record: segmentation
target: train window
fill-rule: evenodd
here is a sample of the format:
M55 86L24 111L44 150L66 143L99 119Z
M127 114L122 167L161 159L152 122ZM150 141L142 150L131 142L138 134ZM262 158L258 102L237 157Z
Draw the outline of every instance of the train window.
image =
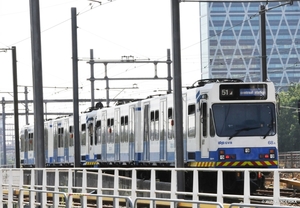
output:
M100 120L96 122L96 140L95 144L99 143L100 145L101 143L101 120Z
M81 131L86 131L86 124L82 124L81 127Z
M196 119L195 108L195 104L193 104L188 106L188 121L187 119L188 125L187 123L188 127L188 137L190 137L194 138L196 134Z
M172 108L169 108L168 111L168 118L171 119L173 118L172 112Z
M32 151L34 149L33 146L34 145L33 142L33 133L29 133L29 151Z
M150 120L153 121L154 121L154 111L151 111L150 114Z
M129 140L130 142L134 142L134 129L135 113L135 108L133 107L130 108L129 121L130 121L129 124Z
M73 133L73 126L69 126L69 133Z
M159 111L157 109L155 112L155 121L158 121L159 119Z
M63 128L58 128L58 147L63 147Z
M81 125L81 145L86 145L86 124L85 123Z
M215 136L215 129L213 119L212 113L212 109L210 109L210 114L209 118L210 124L210 136L213 137Z
M208 123L207 118L207 105L206 103L202 103L202 114L203 122L202 126L203 124L202 129L203 130L202 133L203 137L206 137L207 135L207 121Z
M125 116L125 125L128 125L128 116Z
M111 126L110 121L110 119L107 119L107 125L108 127Z
M96 123L96 127L100 127L101 125L101 121L99 119Z
M194 105L189 105L188 108L188 115L195 114L195 105L193 104Z
M94 132L93 127L93 123L90 123L88 127L90 141L90 145L93 145L93 134Z
M274 118L275 114L275 105L272 103L241 103L235 104L229 103L223 104L214 104L212 108L214 112L214 120L216 128L216 134L219 136L223 136L231 138L237 136L260 136L267 137L265 136L275 135L276 131L276 122Z
M114 124L114 119L112 118L110 122L110 126L113 126Z
M144 117L143 121L144 123L143 127L144 126L143 132L144 140L146 142L150 141L149 140L149 104L146 104L144 107L144 113L143 111ZM148 158L148 150L147 147L145 151L147 151L145 155L146 157L144 158Z

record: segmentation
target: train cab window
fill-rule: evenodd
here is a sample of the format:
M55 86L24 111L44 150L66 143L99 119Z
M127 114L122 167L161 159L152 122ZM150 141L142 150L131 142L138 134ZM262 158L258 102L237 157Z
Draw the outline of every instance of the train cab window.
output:
M188 121L187 119L188 125L188 137L190 137L194 138L196 134L196 117L195 104L193 104L188 106Z
M85 123L81 125L81 145L86 145L86 124Z
M210 136L213 137L215 136L215 129L213 119L212 113L212 109L211 108L209 113L210 113L209 119L210 123L209 127L210 129Z
M95 145L99 144L97 143L101 144L101 120L99 120L96 122L95 137Z
M207 121L208 123L207 118L207 105L206 103L202 103L202 114L203 122L202 126L203 124L202 129L203 130L202 133L203 137L206 137L207 135L207 124L208 126Z

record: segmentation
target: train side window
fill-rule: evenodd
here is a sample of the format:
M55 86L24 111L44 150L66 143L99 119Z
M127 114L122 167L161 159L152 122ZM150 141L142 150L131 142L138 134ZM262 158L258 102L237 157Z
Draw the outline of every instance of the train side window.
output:
M195 119L196 117L195 104L193 104L188 106L188 121L187 119L188 125L188 137L195 137L196 131L196 127L195 129L196 123L196 119Z
M86 145L86 124L85 123L81 125L81 145Z
M203 137L206 137L207 135L207 124L208 126L207 121L208 123L207 118L207 105L208 104L204 103L202 105L202 111L203 125L203 129L202 127L203 132L202 133Z
M210 136L213 137L215 136L215 130L213 118L212 113L212 109L210 109L210 114L209 118L210 124Z
M58 128L58 146L59 148L63 147L63 128Z
M108 137L107 143L112 143L114 142L113 139L114 141L113 132L114 119L112 118L109 119L107 119L108 134L108 135L107 139Z
M168 108L168 126L169 124L168 129L168 139L174 139L174 123L173 116L173 112L172 108Z
M29 134L27 128L24 133L25 134L24 138L25 142L25 152L28 152L29 148Z
M97 143L101 144L101 120L98 120L96 123L96 133L95 137L96 135L95 145L99 144Z
M134 130L135 116L135 109L134 107L130 107L129 119L128 117L127 117L129 120L129 122L127 121L129 124L129 142L134 142L134 138L135 134L134 135L135 129Z
M73 126L69 126L69 137L70 137L69 141L69 145L70 147L74 146L74 137Z
M123 140L124 142L128 142L128 115L127 115L125 116L124 117L124 130L123 134L124 132L123 137L124 137Z
M154 126L155 124L154 130L155 135L154 133L154 139L157 140L159 140L159 110L156 110L155 113L155 123Z
M169 108L168 111L168 118L171 119L173 118L172 112L172 108Z
M88 131L90 140L90 145L93 145L93 136L94 132L93 127L93 123L90 123L88 127L88 129L89 133Z
M35 148L33 148L34 146L33 141L34 143L33 139L33 135L35 135L33 133L29 133L29 151L31 151Z
M153 121L154 121L154 117L155 119L154 115L154 111L151 111L150 114L150 120Z

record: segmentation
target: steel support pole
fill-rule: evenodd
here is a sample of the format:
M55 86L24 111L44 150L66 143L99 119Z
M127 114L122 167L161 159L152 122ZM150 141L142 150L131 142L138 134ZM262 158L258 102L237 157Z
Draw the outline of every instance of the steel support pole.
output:
M173 58L173 76L174 104L175 126L175 139L176 145L175 143L176 149L176 168L180 168L184 167L183 146L183 126L182 103L182 92L181 85L182 87L181 78L181 61L180 26L180 15L179 0L171 0L171 4L172 26L172 38L173 54L172 52ZM180 170L177 174L177 191L184 191L185 187L184 181L184 172ZM182 196L177 196L180 198Z
M71 20L72 32L72 53L73 73L73 110L74 130L74 166L76 167L80 167L81 165L80 161L81 157L80 144L79 123L79 105L78 84L78 57L77 36L77 25L76 8L71 8L71 16L72 22Z
M267 61L266 46L267 42L266 44L266 12L265 7L264 5L260 5L260 30L261 48L261 72L262 80L260 81L267 81Z

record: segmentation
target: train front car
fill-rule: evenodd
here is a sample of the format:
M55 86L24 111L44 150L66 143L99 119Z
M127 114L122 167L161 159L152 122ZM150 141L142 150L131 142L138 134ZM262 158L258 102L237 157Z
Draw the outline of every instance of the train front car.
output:
M218 82L206 84L203 86L195 89L196 103L196 107L199 111L200 127L201 131L199 141L200 148L196 154L194 162L189 163L190 166L195 167L238 168L278 168L278 157L276 119L276 102L275 89L273 83L269 82L251 83L245 83L236 81L222 80ZM224 191L230 193L243 192L243 174L237 171L233 172L224 172ZM262 188L264 184L264 175L258 172L253 172L249 175L251 180L250 187L252 192L258 188Z

